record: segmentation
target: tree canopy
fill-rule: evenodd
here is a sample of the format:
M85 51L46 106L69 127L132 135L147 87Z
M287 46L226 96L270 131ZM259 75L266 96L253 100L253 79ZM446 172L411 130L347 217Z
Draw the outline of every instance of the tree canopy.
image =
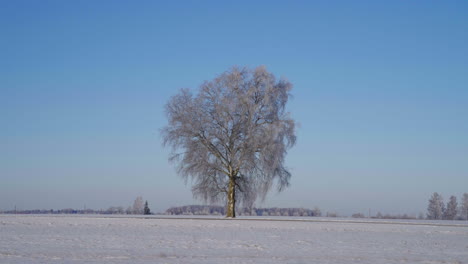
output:
M182 177L193 181L192 190L194 197L213 203L221 201L227 202L227 217L235 217L236 202L240 202L249 207L259 198L264 199L268 191L276 184L278 192L288 186L291 175L284 163L287 152L296 142L295 122L290 116L285 107L290 95L292 85L289 81L282 79L277 80L274 75L268 72L264 66L253 69L235 67L223 73L213 80L204 82L195 95L188 89L183 89L169 100L165 108L169 124L162 129L163 144L172 148L172 153L169 159L177 164L178 172Z

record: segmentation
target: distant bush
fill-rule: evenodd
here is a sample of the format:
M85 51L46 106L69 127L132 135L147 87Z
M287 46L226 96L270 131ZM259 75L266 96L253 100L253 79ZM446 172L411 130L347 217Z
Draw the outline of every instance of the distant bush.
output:
M337 213L331 212L327 212L326 217L338 217Z
M356 218L366 218L364 214L360 213L355 213L351 215L353 216L351 217Z

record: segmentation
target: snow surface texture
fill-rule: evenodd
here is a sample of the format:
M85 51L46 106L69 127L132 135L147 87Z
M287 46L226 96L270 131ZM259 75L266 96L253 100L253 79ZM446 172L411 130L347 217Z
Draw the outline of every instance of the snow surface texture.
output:
M327 222L326 220L315 222L254 220L166 219L131 217L72 216L14 215L0 215L0 263L217 263L388 263L468 263L468 225L449 226L404 224L400 223L352 223L344 221Z

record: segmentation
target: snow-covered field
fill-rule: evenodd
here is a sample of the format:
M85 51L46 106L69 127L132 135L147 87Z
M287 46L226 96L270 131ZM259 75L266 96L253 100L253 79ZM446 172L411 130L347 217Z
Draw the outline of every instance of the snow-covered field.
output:
M0 263L468 263L468 227L465 222L430 222L421 222L413 221L408 224L400 222L351 222L344 220L329 222L323 218L316 221L273 221L253 219L234 220L216 219L171 219L131 217L74 216L20 215L0 215Z

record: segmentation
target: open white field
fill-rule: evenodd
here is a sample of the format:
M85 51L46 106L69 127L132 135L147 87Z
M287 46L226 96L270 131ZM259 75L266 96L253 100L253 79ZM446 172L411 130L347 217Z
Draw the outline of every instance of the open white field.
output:
M0 263L374 263L468 263L468 226L419 225L396 223L352 223L344 221L320 222L247 220L178 219L134 218L87 216L0 215Z

